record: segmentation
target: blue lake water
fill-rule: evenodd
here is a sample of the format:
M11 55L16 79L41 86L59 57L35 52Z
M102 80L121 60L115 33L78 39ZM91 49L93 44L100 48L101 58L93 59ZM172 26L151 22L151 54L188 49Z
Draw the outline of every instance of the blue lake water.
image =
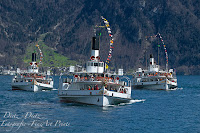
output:
M71 104L67 103L61 103L57 95L57 91L39 92L36 93L23 91L11 91L11 84L12 76L0 76L0 132L4 133L6 132L29 133L35 132L36 133L42 133L49 132L47 133L82 132L122 132L145 133L195 133L200 132L200 76L177 76L179 89L174 91L162 91L140 90L132 90L132 98L140 100L144 99L146 101L136 102L131 104L106 107L100 107L88 105ZM56 89L58 86L58 77L54 77Z

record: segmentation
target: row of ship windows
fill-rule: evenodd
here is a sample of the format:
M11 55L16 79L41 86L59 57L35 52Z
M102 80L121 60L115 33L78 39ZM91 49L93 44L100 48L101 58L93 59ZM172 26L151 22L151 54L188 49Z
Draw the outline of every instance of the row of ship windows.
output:
M30 69L37 69L37 67L30 67Z
M88 66L96 66L103 67L103 64L105 63L100 63L88 62Z

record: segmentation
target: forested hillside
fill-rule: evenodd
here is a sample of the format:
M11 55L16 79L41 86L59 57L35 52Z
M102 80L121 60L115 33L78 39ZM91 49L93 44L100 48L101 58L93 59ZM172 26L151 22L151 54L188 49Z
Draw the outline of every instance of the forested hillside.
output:
M42 35L45 34L43 41L45 45L52 49L56 53L66 56L69 59L74 60L82 64L90 58L90 51L91 37L94 35L93 30L93 26L100 24L101 20L100 16L104 16L110 23L114 39L114 49L110 66L118 68L123 68L127 71L135 70L138 67L146 67L146 51L148 55L152 52L157 61L158 56L157 51L157 45L160 44L161 46L159 50L160 65L164 67L165 65L165 56L164 49L159 39L147 39L147 37L160 33L162 36L166 46L169 58L169 67L176 68L177 74L200 74L200 50L199 46L200 42L200 2L196 0L125 0L69 0L2 0L0 3L0 44L1 48L0 55L0 65L13 65L18 67L22 67L26 65L25 57L27 54L27 49L30 44L34 44L38 42L38 38ZM101 29L101 52L102 60L105 61L108 54L109 46L109 41L107 38L107 34L105 29ZM45 58L49 58L47 54Z

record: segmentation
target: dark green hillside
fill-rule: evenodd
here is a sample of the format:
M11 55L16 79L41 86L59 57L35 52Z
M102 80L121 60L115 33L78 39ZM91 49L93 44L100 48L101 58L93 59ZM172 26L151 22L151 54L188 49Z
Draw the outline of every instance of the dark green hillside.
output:
M134 70L138 67L145 67L145 47L146 45L149 53L153 53L155 58L157 58L157 48L155 42L146 42L146 37L160 33L165 41L169 57L169 67L175 68L179 74L200 74L199 67L200 69L200 36L199 38L200 30L200 2L196 0L136 0L132 1L128 0L120 1L122 0L103 0L99 1L89 0L77 0L73 1L69 0L37 0L33 1L29 0L5 0L0 2L0 44L1 48L0 55L0 65L12 65L20 67L24 65L24 58L27 63L27 49L29 49L31 43L34 47L37 42L39 37L47 33L43 40L39 41L40 45L45 49L43 51L45 56L43 65L53 66L58 65L58 66L73 64L70 60L75 60L81 64L89 58L90 54L90 42L93 35L93 26L101 22L100 15L104 16L110 23L114 38L114 49L111 64L112 67L120 68L123 67L126 71L130 70ZM107 56L109 44L102 36L101 55L103 60L105 60ZM165 57L163 53L160 53L160 63L163 67L165 64ZM66 57L66 58L59 56L56 54L60 54Z

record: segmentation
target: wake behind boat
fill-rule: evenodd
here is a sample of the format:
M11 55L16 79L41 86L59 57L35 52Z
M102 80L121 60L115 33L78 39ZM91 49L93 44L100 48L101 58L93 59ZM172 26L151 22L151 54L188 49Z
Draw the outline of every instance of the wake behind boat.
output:
M53 79L50 75L50 73L48 70L47 74L41 73L38 72L39 68L36 62L36 53L32 53L32 63L31 61L29 68L28 66L28 71L23 73L19 72L17 74L13 79L11 84L12 88L12 90L20 90L33 91L35 92L45 90L52 90L53 88Z
M127 77L124 76L120 77L116 75L109 73L104 72L105 66L104 62L100 61L99 52L99 41L98 37L94 37L93 36L92 41L91 60L86 63L86 71L84 71L77 73L73 73L73 77L71 80L70 78L64 79L60 78L58 95L61 100L61 101L68 102L73 103L71 102L89 104L101 106L106 106L116 104L129 102L131 99L131 80Z

